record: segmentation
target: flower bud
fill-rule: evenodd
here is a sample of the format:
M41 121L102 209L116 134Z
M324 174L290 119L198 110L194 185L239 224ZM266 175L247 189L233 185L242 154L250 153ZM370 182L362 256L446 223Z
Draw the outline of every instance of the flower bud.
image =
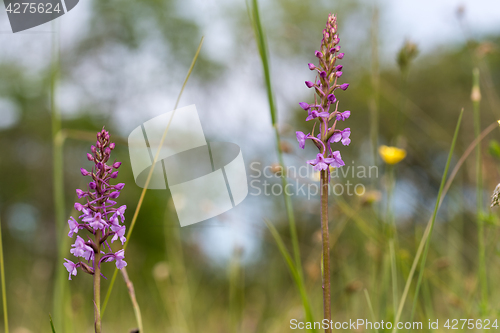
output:
M105 154L108 155L111 153L111 149L108 147L106 147L105 150Z
M312 70L316 69L316 66L314 64L310 63L309 62L308 66L310 70Z
M94 157L89 153L87 153L87 158L89 161L93 161L94 159Z
M336 77L340 77L342 74L342 72L341 71L337 71L335 74Z
M109 147L110 147L111 150L115 149L115 143L110 143Z
M334 94L329 94L327 98L328 100L329 101L333 103L337 102L336 101L336 98Z
M87 195L86 192L80 189L76 189L76 191L78 198L81 198Z
M96 148L93 144L91 147L91 151L94 153L96 153Z
M114 179L117 178L118 174L118 171L113 172L110 176L110 178Z
M80 170L82 175L84 176L88 176L90 174L86 169L82 168Z
M322 71L320 74L320 77L325 78L326 78L327 74L326 71Z
M123 183L118 183L120 184L117 184L113 187L117 190L122 190L124 188L125 184Z
M80 211L82 211L83 207L83 205L77 202L77 203L74 204L74 206L75 210Z
M113 192L108 196L113 199L119 198L117 197L121 194L120 193L119 191L114 191L116 192Z
M343 59L344 55L344 53L339 53L337 56L338 59Z
M349 85L349 83L343 83L345 84L341 84L340 87L341 89L345 91L348 87Z
M90 182L89 184L89 188L92 189L96 189L96 183L94 182Z
M309 108L310 110L310 108L309 104L308 104L304 102L300 102L299 104L301 108L302 108L307 111Z
M319 58L322 58L323 56L322 52L319 51L315 51L315 56Z
M121 165L123 163L119 162L115 162L112 166L114 167L112 168L118 169Z
M314 85L314 83L310 81L305 81L305 83L308 88L312 88Z
M335 68L336 71L341 71L343 67L343 65L337 65Z

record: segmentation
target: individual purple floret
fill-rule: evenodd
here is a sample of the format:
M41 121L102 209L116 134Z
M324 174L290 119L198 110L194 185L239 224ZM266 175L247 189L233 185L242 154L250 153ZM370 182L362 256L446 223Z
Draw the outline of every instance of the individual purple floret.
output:
M299 103L300 107L309 113L305 121L314 120L319 123L319 134L315 135L314 131L310 134L306 135L301 132L296 132L298 142L300 147L304 148L306 139L312 139L320 151L317 155L316 159L307 161L309 164L313 165L315 170L325 170L329 174L330 170L328 166L340 167L344 165L339 152L331 149L330 144L340 142L344 145L350 145L350 127L343 130L336 129L337 121L344 121L348 119L350 115L350 111L338 112L338 101L334 92L337 88L344 91L349 87L348 83L338 83L338 79L342 76L343 65L336 64L336 61L344 57L344 53L340 53L340 40L337 34L337 25L336 16L330 14L326 25L326 29L323 30L323 37L320 49L314 52L319 61L318 67L310 62L308 65L309 69L317 73L315 80L305 81L307 88L313 88L316 94L314 103L310 104L303 102Z
M89 170L81 167L80 171L83 176L92 178L86 190L79 189L75 190L79 198L85 198L87 202L83 203L76 202L74 208L82 213L79 217L79 221L72 217L68 220L69 230L68 236L72 237L82 229L86 229L90 236L86 240L78 234L75 242L71 247L70 253L77 257L79 261L75 263L67 259L64 265L68 271L70 281L72 275L76 276L78 267L92 275L100 274L100 264L104 261L116 260L116 266L121 269L127 265L124 260L124 250L113 251L106 240L111 236L111 243L119 239L123 246L125 239L126 226L119 224L124 222L124 214L127 206L113 207L117 204L114 200L118 197L125 184L121 183L112 186L111 180L117 178L121 162L113 162L108 165L111 152L115 146L110 140L109 133L104 129L97 134L97 144L91 147L92 153L86 156L89 161L94 162L94 166Z

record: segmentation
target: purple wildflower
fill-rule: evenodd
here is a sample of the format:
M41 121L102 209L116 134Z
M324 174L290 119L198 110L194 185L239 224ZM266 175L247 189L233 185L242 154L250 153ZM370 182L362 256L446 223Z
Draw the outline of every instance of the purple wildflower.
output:
M117 224L112 224L110 228L115 234L111 241L111 243L112 243L119 238L122 244L123 245L126 240L125 236L124 238L126 228L125 226L115 225Z
M305 145L305 140L308 138L309 134L307 134L307 135L300 131L297 131L296 133L296 137L299 143L300 148L304 149Z
M117 251L116 253L103 256L102 260L106 262L111 262L109 261L115 260L116 262L116 266L118 269L122 269L123 267L127 266L127 263L123 260L124 258L124 250L119 250L121 251Z
M350 115L350 111L346 110L348 111L340 112L342 113L337 113L336 118L338 120L340 120L344 121L349 118Z
M306 122L307 121L320 117L328 118L329 117L329 113L327 112L319 112L315 110L310 110L312 111L309 111L308 117L306 118Z
M88 230L92 236L87 241L78 235L70 251L75 257L82 258L89 262L89 266L83 262L74 263L66 259L64 265L70 274L70 280L72 275L76 275L77 268L81 268L85 272L91 274L96 278L100 277L100 266L101 258L111 258L116 260L118 269L126 266L124 259L124 251L120 250L114 253L110 247L108 253L103 252L105 243L108 237L112 237L111 243L118 239L124 245L126 228L123 224L126 206L122 205L118 208L113 208L117 203L113 200L118 198L125 183L111 184L112 180L118 177L118 171L113 171L121 167L121 162L110 162L110 155L115 146L110 140L109 133L104 129L97 133L97 143L91 147L91 153L86 154L87 160L93 162L93 169L85 168L80 169L82 176L89 176L93 179L89 184L87 190L77 189L78 198L85 198L87 202L83 203L76 202L74 206L76 210L82 212L78 220L72 217L68 220L69 230L68 236L72 237L82 229Z
M72 217L71 216L69 221L68 219L68 222L70 230L68 234L68 236L72 238L74 234L78 233L79 227L79 225L77 221Z
M332 158L334 161L330 164L334 167L338 168L344 166L345 164L341 158L340 152L338 151L334 151L332 154Z
M339 151L332 151L330 144L340 142L344 145L350 145L350 127L343 130L335 129L338 120L346 121L350 115L350 111L337 111L338 103L337 98L333 92L339 88L344 91L349 87L349 83L337 83L342 75L343 65L335 63L344 57L344 53L340 53L340 40L337 34L337 24L336 17L330 14L326 25L326 29L323 30L323 37L320 49L314 53L319 60L319 65L308 64L309 69L317 72L316 80L305 81L306 86L310 88L314 87L315 92L317 96L317 103L311 104L303 102L299 103L302 109L308 111L308 116L305 121L319 119L319 133L312 133L307 135L297 130L296 135L300 147L304 149L306 139L313 139L320 151L314 160L309 160L308 163L314 166L314 170L325 170L330 173L328 165L339 167L344 165ZM335 110L330 110L332 105L335 105ZM334 120L333 125L329 123Z
M350 137L350 128L347 128L341 131L338 130L336 131L335 132L330 139L330 142L337 142L341 141L343 145L349 145L349 144L351 141L349 137Z
M75 256L78 257L82 257L88 260L92 259L94 254L93 252L94 252L93 248L86 244L84 240L79 236L77 236L75 243L70 246L74 248L69 251Z
M310 81L305 81L305 83L308 88L312 88L314 85L314 83Z
M304 102L300 102L299 104L301 108L307 111L309 108L310 110L310 108L309 104L308 104Z
M314 166L314 170L318 171L323 170L327 170L329 165L336 162L337 161L333 158L325 158L322 153L318 153L316 159L312 160L309 160L306 162Z
M69 280L73 280L71 278L72 275L75 276L77 275L77 270L78 264L76 264L69 260L65 258L63 259L67 262L63 264L69 273Z

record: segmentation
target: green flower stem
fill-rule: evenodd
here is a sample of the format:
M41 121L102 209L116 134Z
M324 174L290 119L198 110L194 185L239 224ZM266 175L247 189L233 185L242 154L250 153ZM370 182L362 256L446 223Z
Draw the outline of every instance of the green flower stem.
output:
M323 273L323 289L324 311L324 319L328 320L328 322L331 322L331 291L330 268L330 251L329 247L328 212L328 191L329 187L328 180L328 175L326 170L321 170L321 215L322 237L322 255L323 263L322 261ZM325 333L330 333L331 331L330 325L325 329Z
M101 333L101 311L100 292L101 270L99 264L101 253L100 254L101 246L100 242L101 236L101 232L102 231L98 230L95 236L95 243L97 247L97 251L95 251L94 256L94 273L93 277L94 281L94 303L95 309L94 307L95 323L95 333Z

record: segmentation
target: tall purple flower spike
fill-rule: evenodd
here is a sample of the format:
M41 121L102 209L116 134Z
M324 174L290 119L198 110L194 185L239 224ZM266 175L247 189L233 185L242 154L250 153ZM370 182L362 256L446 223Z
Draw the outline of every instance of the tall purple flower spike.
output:
M335 15L330 14L324 31L320 49L314 52L319 61L319 65L317 66L311 63L308 64L309 69L318 73L314 81L305 81L307 88L313 88L316 94L314 103L310 104L303 102L299 103L302 109L309 112L306 121L312 120L319 121L319 134L315 136L314 131L310 134L306 135L301 132L296 132L298 142L300 147L304 149L306 139L312 139L320 151L314 160L306 161L313 166L315 170L327 170L328 175L330 171L329 166L340 167L346 164L341 159L340 152L332 150L330 145L335 143L340 142L344 145L350 145L350 127L343 130L336 129L337 121L344 121L348 119L350 115L350 111L346 111L342 112L338 111L338 101L334 92L338 89L345 91L349 88L349 83L338 83L337 81L342 75L343 66L335 63L344 57L344 53L340 53L340 40L337 34L337 20ZM330 112L332 105L335 105L334 109ZM334 123L330 126L331 120Z
M78 235L70 251L75 257L80 258L76 263L66 258L63 264L69 273L69 279L77 274L77 268L81 269L86 273L93 275L98 264L114 260L117 268L121 269L127 265L124 259L124 249L113 252L107 240L111 236L111 243L119 239L122 245L127 241L125 237L124 214L127 206L114 207L117 203L114 199L118 198L125 184L121 183L112 186L111 180L117 178L118 174L117 169L121 166L121 162L114 162L109 164L111 151L115 148L115 144L110 142L109 133L103 128L97 135L96 145L91 147L92 154L88 153L86 158L95 164L90 171L82 167L80 171L83 176L92 178L86 190L76 189L77 197L87 199L85 204L77 202L74 207L83 214L79 216L80 223L72 217L68 220L69 230L68 236L72 238L76 234L83 228L95 237L90 237L86 240ZM102 255L96 264L94 259L102 245L100 252ZM100 239L96 242L96 235L100 235Z

